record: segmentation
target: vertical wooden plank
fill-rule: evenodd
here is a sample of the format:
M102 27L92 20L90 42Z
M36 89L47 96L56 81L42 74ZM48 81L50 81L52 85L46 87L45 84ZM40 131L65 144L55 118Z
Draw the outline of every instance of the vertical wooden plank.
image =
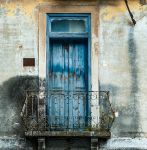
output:
M61 71L60 78L61 82L62 94L60 94L60 126L63 126L60 128L64 128L65 126L65 111L64 113L65 107L65 101L63 93L64 89L64 58L65 60L64 55L63 43L62 41L61 48L61 53L60 58L61 56L60 60L61 58L61 64L62 70Z
M63 77L64 71L64 54L63 49L62 42L56 41L56 40L51 42L50 55L50 61L51 59L49 70L50 77L49 81L50 81L48 86L49 86L50 91L52 91L52 96L48 99L50 106L50 118L52 118L52 123L56 126L62 125L64 121L63 122L64 116L64 98L61 94L61 91L64 90L64 81Z
M86 47L85 43L80 43L79 48L80 54L79 52L80 64L79 62L80 66L80 76L81 84L80 82L81 90L82 91L84 92L80 94L79 103L79 115L81 119L80 120L80 124L82 125L80 125L82 128L85 123L85 117L86 115L85 108L87 104L86 99L84 102L84 98L83 93L86 92L86 87L87 89L86 84L87 81L88 83L88 80L85 80L84 75L86 72L87 66L85 64L86 62L85 57L86 51Z
M75 54L74 47L74 43L75 42L71 41L69 43L69 52L68 50L69 54L69 59L68 57L69 61L69 70L68 74L69 80L69 92L70 90L69 97L69 119L70 117L69 124L70 128L74 128L74 124L76 123L74 123L75 117L73 113L74 112L74 108L73 104L74 100L73 96L74 90L74 69L75 71L74 65L74 61L73 61L75 58L74 52Z
M73 40L71 44L70 42L69 57L69 90L73 92L70 97L71 97L69 105L69 114L70 118L73 118L70 120L70 124L76 128L81 128L85 123L85 118L86 114L85 108L86 110L86 99L84 99L84 92L86 92L86 85L89 85L85 83L89 81L85 80L86 66L87 68L86 61L86 55L85 57L86 51L86 47L84 42L74 41L73 43Z
M78 114L79 110L79 104L78 106L79 102L79 95L77 94L79 94L78 90L77 86L78 88L79 76L79 69L78 71L79 67L78 69L79 63L79 56L78 43L75 43L74 48L75 46L74 52L75 50L75 61L76 59L75 68L75 76L76 74L75 82L74 86L75 85L74 87L75 95L73 102L74 100L74 110L73 108L74 113L73 114L75 118L74 121L74 125L75 123L76 128L79 128L79 123L78 119L79 115L78 117L79 113Z
M69 59L69 52L68 54L69 48L69 43L68 43L64 41L63 43L64 55L64 102L65 100L64 105L65 111L64 109L65 119L65 125L68 129L69 127L69 91L68 93L69 89L69 77L68 79L69 75L68 77L69 67L69 62L68 57Z
M76 40L75 42L74 40L73 45L73 49L72 49L74 52L74 59L75 61L73 65L74 69L74 79L73 77L74 82L73 91L74 91L73 95L74 93L73 97L73 101L72 99L73 103L73 115L74 121L73 119L74 123L74 127L76 128L79 128L79 124L78 119L79 115L78 111L79 113L79 106L78 108L79 99L77 89L77 84L78 76L77 71L78 65L77 67L78 63L78 46L79 46Z
M78 107L78 115L80 119L79 121L81 128L85 123L85 117L86 115L85 108L87 104L86 99L84 102L84 92L86 92L86 82L88 82L88 80L85 80L84 74L86 73L87 66L84 64L86 64L86 60L85 57L86 59L85 53L86 55L86 46L84 42L80 43L78 45L78 62L79 78L79 82L78 87L80 90L81 91L82 91L79 96Z

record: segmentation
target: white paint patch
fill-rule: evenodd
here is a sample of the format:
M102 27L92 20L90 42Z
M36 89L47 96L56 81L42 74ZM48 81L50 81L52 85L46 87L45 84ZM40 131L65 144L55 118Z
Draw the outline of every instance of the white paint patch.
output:
M130 138L113 138L109 140L108 141L104 146L103 144L102 148L106 148L107 150L110 149L108 150L125 149L123 148L128 149L136 149L143 150L147 150L147 138L132 138L134 139Z
M24 149L25 144L25 140L21 138L9 137L7 137L3 136L5 137L0 137L0 149L4 150L5 149L20 149L18 150Z
M115 112L115 117L118 117L119 116L119 112Z

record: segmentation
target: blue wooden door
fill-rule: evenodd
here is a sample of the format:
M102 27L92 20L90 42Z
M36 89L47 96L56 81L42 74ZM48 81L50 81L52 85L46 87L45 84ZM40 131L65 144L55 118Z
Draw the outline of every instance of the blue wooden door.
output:
M51 128L54 129L62 130L67 129L80 129L84 128L86 124L87 108L88 103L85 94L88 89L88 72L87 65L88 67L87 45L87 41L85 40L60 40L62 39L55 40L55 39L50 41L50 49L48 55L48 90L49 88L47 111L48 118L48 122Z

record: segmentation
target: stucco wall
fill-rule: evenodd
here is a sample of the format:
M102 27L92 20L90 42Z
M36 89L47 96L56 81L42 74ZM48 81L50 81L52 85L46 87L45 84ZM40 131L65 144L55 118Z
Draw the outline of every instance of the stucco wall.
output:
M99 64L100 74L100 78L99 78L101 90L110 90L111 94L111 101L114 109L118 116L116 119L112 129L114 136L125 136L132 134L133 138L137 133L138 137L147 132L146 119L146 113L145 109L146 105L146 71L146 49L147 45L146 38L147 40L146 30L147 32L146 26L147 20L146 13L146 6L140 6L138 2L133 1L129 3L132 11L137 22L135 26L132 25L131 21L125 6L124 2L116 3L112 5L101 5L100 12L100 29L99 27L100 35L99 34L100 42L100 59Z
M146 26L147 22L147 6L143 6L139 5L138 0L131 0L129 4L137 23L134 28L131 21L123 1L105 0L101 0L98 11L100 23L98 28L99 36L99 69L99 78L100 90L110 91L110 99L117 118L116 118L112 128L112 138L123 137L146 137L147 129L147 113L146 108L147 104L146 99L147 79L146 81L147 71L147 63L146 61L147 53L146 49L147 45L147 30ZM0 3L0 105L0 135L2 139L9 139L13 141L16 140L17 142L22 141L23 133L19 116L21 107L24 100L22 97L24 89L37 87L38 86L35 82L38 75L38 26L37 17L35 14L39 5L45 4L60 5L64 6L63 1L33 0L1 0ZM36 66L24 68L22 64L23 57L34 57L36 61ZM81 5L81 10L84 5L95 5L95 1L86 1L83 0L79 1L68 1L68 5ZM110 139L103 147L108 147L110 148L114 141ZM1 139L0 149L4 149L6 146ZM9 147L16 146L16 142L10 142ZM23 139L22 146L24 148L25 139ZM20 94L16 94L18 90Z
M146 67L147 63L146 61L147 33L146 35L147 29L146 30L147 19L146 15L147 13L147 9L146 5L140 6L138 1L129 1L130 8L133 13L134 17L137 23L134 27L132 23L123 1L121 2L110 3L106 6L106 2L102 1L100 9L100 25L99 29L100 47L100 57L99 63L100 75L99 79L100 83L100 90L109 90L111 94L110 98L112 105L113 109L116 114L116 118L112 128L112 137L115 137L115 139L111 141L111 140L106 144L109 148L120 147L133 147L131 140L122 138L123 139L117 141L117 137L146 137L147 130L147 126L146 95L146 77L147 73ZM134 142L134 147L140 147L140 149L146 145L145 143L138 145L138 141ZM124 143L121 141L125 141Z

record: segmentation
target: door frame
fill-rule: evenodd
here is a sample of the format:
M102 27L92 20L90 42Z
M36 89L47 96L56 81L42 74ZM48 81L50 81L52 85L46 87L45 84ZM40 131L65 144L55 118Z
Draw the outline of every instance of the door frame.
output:
M58 39L63 38L61 39L69 38L82 39L86 38L88 43L87 42L88 46L88 69L87 67L88 71L88 91L92 91L91 84L91 15L89 14L83 14L79 13L81 14L76 13L72 14L65 13L62 13L58 14L47 14L47 26L46 33L47 31L46 38L46 43L49 43L47 44L46 45L46 76L48 72L48 66L49 68L48 64L49 60L48 59L49 55L50 39L54 38ZM88 33L89 34L84 33L86 34L70 33L55 33L55 35L49 35L52 33L48 30L52 30L50 28L50 16L51 18L62 17L63 19L66 18L72 18L77 19L82 18L86 19L87 27L86 26ZM48 85L48 81L46 81L46 88ZM46 78L47 80L47 75Z
M88 60L87 72L88 74L88 83L87 87L88 91L89 91L93 90L91 88L91 15L89 14L76 14L78 13L71 14L65 13L61 13L59 14L47 14L47 27L46 32L47 30L46 39L46 46L47 44L46 51L46 84L46 88L48 91L48 86L49 82L48 77L48 71L49 65L50 59L49 61L50 53L50 40L59 39L65 39L67 38L79 40L77 39L87 39L87 52L88 54L86 56ZM78 33L61 33L57 32L53 34L52 35L51 28L51 19L55 19L58 18L59 16L61 20L64 19L85 19L86 26L85 27L87 32L82 34ZM91 110L90 103L91 102L87 101L86 108L86 116L89 117L90 117L91 113L90 115ZM46 102L46 106L48 103L49 102Z
M48 48L46 44L47 37L46 32L47 34L47 14L58 14L62 13L71 14L90 14L91 16L91 43L90 47L91 51L91 85L88 87L91 87L91 91L99 91L99 64L98 53L99 49L98 42L99 41L98 36L99 15L99 6L97 2L96 1L94 5L87 5L87 4L80 6L82 5L69 5L67 1L66 1L62 3L62 5L56 4L58 5L39 5L36 10L35 15L38 25L38 29L36 30L38 34L38 66L39 66L38 70L40 82L40 90L44 89L46 88L44 83L46 79L46 49ZM99 118L100 114L99 105L99 98L98 98L96 102L94 101L91 102L91 116L93 117L92 121L92 125L96 126L95 125L95 122L98 122L97 126L99 126ZM46 115L46 106L41 104L42 110L42 112L44 107L44 112L41 113L45 115ZM42 92L39 92L39 95L42 94ZM99 97L98 92L96 97Z

